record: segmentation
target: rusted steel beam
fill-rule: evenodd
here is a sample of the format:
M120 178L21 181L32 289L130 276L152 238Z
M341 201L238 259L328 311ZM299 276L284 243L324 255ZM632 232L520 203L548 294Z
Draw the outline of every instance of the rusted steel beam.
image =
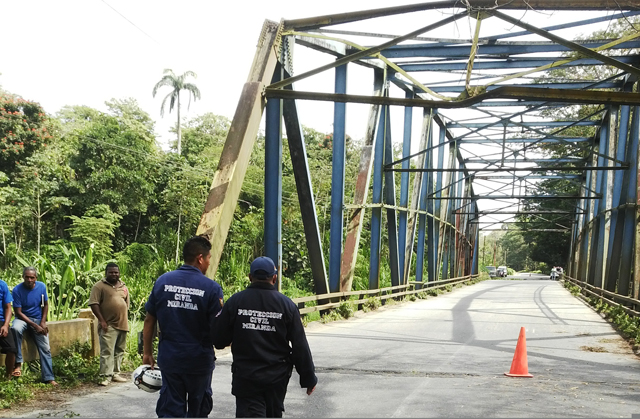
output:
M376 126L379 116L380 106L376 105L371 105L368 118L367 128L361 153L358 174L356 180L353 205L363 206L367 201L368 194L371 177L374 154L374 142L376 130ZM351 291L355 267L356 265L360 239L365 212L365 207L353 208L348 216L348 223L342 259L340 282L340 292ZM383 92L385 73L377 70L374 73L374 96L381 96Z
M521 10L590 10L599 11L640 10L640 6L636 0L468 0L464 2L457 0L439 1L383 8L306 18L285 20L284 25L286 29L306 30L375 18L428 10L468 7L472 9L496 9L494 8Z
M554 89L546 89L509 86L503 86L463 100L453 101L426 100L417 98L381 97L346 94L325 93L304 91L295 91L276 89L270 87L265 90L265 96L270 97L292 99L371 104L398 106L409 106L433 108L448 109L466 108L485 100L492 99L540 100L567 103L580 104L628 105L632 106L640 105L640 96L636 93L588 90Z
M261 92L270 81L278 60L276 47L280 39L278 34L279 24L268 20L264 24L248 79L244 86L212 183L196 234L207 234L212 245L211 256L211 263L206 275L211 278L215 276L243 182L266 102Z

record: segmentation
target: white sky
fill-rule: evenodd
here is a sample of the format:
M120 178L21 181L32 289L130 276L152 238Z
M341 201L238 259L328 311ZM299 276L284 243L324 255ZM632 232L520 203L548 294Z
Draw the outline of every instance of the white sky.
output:
M152 88L162 76L163 69L171 68L178 74L190 69L198 74L196 82L203 96L187 110L183 100L183 117L190 118L208 112L232 118L243 84L247 77L264 20L291 19L422 2L409 0L398 3L387 0L325 0L312 2L299 0L244 1L166 0L0 0L0 15L4 34L0 59L0 86L9 91L40 103L48 113L54 114L64 105L84 105L103 110L105 100L133 97L155 120L158 139L163 146L175 136L167 130L176 123L175 111L160 118L160 103L169 90L161 90L156 98L151 97ZM438 12L421 12L410 18L404 15L389 18L384 28L371 27L377 21L352 24L351 29L402 35L444 17ZM333 104L300 102L301 123L323 132L332 132ZM347 107L347 134L358 140L364 135L368 105L351 105ZM351 64L349 68L349 94L370 94L372 85L372 72ZM584 17L576 13L568 15L521 11L508 13L520 17L526 16L529 22L541 27ZM296 74L334 59L296 45ZM297 90L333 91L333 70L296 85ZM455 26L425 35L471 38L475 23L472 19L462 19ZM392 108L392 129L395 142L402 139L401 108ZM510 29L507 23L484 25L482 36ZM414 143L417 147L422 109L414 109ZM560 30L557 34L571 39L575 34ZM363 44L380 43L385 40L362 40Z
M183 116L191 117L208 112L232 117L251 64L264 19L274 20L298 18L370 8L391 6L390 2L381 0L353 1L324 0L320 2L292 0L254 1L156 0L65 0L0 0L0 13L4 38L0 63L0 86L27 99L39 102L48 113L55 113L64 105L85 105L106 111L104 102L112 98L133 97L156 121L161 143L171 137L168 128L175 123L175 113L167 114L162 120L159 113L163 90L154 99L151 94L153 86L159 81L165 68L171 68L178 74L190 69L199 75L195 81L202 93L202 100L192 103L189 111L183 105ZM332 127L322 123L315 124L302 120L306 124L322 131L330 131ZM109 5L126 17L131 23L112 9Z

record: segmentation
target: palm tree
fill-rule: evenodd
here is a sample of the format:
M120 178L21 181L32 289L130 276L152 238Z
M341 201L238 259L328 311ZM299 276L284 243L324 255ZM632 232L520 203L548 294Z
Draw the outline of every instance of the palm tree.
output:
M170 98L169 107L169 112L171 112L176 104L177 102L177 118L178 122L177 127L177 136L178 134L177 150L179 156L181 153L181 136L180 113L180 91L185 90L189 92L189 107L191 102L191 96L193 95L194 101L200 99L201 95L197 85L190 83L185 83L185 78L190 77L197 78L197 75L192 71L188 71L177 77L171 69L165 69L161 80L153 87L153 97L155 97L158 90L165 86L171 87L173 89L163 100L160 113L163 117L166 102Z

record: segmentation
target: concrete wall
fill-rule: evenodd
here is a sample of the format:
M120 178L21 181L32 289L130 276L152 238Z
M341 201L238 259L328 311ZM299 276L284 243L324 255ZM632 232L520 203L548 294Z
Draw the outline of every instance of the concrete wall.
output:
M62 349L69 346L77 341L84 343L88 342L92 348L91 354L98 357L99 351L98 322L90 309L82 309L79 314L78 319L48 322L51 351L53 356L58 355ZM39 358L38 352L33 340L26 334L22 343L22 349L23 357L25 362L31 361ZM4 355L0 353L0 365L4 365Z

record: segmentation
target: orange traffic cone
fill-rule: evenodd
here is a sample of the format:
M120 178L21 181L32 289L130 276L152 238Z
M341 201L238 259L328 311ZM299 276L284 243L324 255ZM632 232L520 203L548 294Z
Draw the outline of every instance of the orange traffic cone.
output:
M506 376L515 377L526 377L531 378L534 376L528 373L528 363L527 358L526 345L525 328L521 326L521 328L514 355L511 366L510 372L505 374Z

